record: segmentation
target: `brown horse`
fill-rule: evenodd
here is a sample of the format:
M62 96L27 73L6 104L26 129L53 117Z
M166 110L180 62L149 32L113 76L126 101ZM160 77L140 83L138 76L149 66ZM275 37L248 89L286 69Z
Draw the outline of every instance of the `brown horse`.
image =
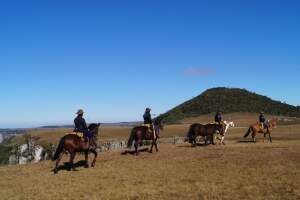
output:
M244 136L245 139L251 132L252 134L253 143L254 142L256 142L256 138L255 138L257 133L261 133L265 135L264 136L263 142L265 142L266 134L267 136L268 134L270 143L272 143L271 132L273 128L277 128L276 127L278 120L277 118L272 118L272 119L267 121L265 124L264 128L263 129L258 121L257 123L250 125L250 126L248 130Z
M70 166L69 170L75 170L74 163L73 164L76 152L84 152L85 154L85 167L87 168L89 167L88 162L88 153L91 152L94 154L94 159L92 162L91 166L94 167L96 162L97 154L96 147L97 149L97 144L96 142L98 134L98 130L100 126L100 123L96 124L95 125L94 123L89 125L88 130L92 133L93 137L92 138L89 142L85 141L80 137L78 135L72 134L68 134L61 138L61 139L52 160L54 161L56 160L55 168L53 169L54 173L58 173L58 169L59 163L63 155L63 153L67 152L70 153Z
M149 131L149 128L150 127L144 126L137 126L132 129L130 136L127 143L127 148L131 148L134 140L135 154L138 155L138 149L139 145L142 145L142 141L145 140L152 140L151 149L150 148L150 153L152 153L153 147L154 145L156 149L156 152L158 152L157 141L160 130L163 130L162 120L160 119L156 119L154 120L153 128L151 128L150 129L153 131ZM155 133L154 133L153 129L154 128L155 131Z
M218 132L221 136L224 136L224 128L223 124L210 124L202 125L204 124L194 123L196 124L192 124L189 129L188 136L189 143L191 143L194 148L197 145L196 140L197 136L201 136L205 138L205 146L207 143L207 139L209 139L214 146L215 144L213 135Z

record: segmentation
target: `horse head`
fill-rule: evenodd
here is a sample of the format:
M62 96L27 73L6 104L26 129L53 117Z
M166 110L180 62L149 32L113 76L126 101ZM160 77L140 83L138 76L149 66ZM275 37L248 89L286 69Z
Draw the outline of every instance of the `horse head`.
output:
M93 123L88 126L88 130L92 132L94 136L97 136L98 135L98 131L101 124L102 123Z
M278 120L278 118L273 118L270 120L268 120L269 124L274 128L278 127L277 126Z
M164 126L162 118L155 118L153 123L155 127L156 128L160 128L158 129L163 130Z

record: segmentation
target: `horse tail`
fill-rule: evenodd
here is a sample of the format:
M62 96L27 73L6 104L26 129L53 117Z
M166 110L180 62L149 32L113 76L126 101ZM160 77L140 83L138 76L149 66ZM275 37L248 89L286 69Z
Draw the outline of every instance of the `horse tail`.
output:
M52 159L52 161L54 161L58 159L61 152L63 151L64 147L65 137L61 138L61 139L56 150L54 155Z
M127 148L131 148L132 145L135 137L136 130L134 127L131 132L130 136L127 143Z
M244 136L244 138L248 137L248 136L251 132L251 127L249 127L249 128Z

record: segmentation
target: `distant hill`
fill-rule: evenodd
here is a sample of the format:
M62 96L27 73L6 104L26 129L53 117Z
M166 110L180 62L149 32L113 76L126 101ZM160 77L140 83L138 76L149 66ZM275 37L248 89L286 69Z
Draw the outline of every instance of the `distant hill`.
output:
M219 87L220 88L215 88L209 89L204 92L198 96L177 106L169 111L159 116L159 118L163 118L166 123L173 123L177 122L182 119L200 116L205 114L214 113L220 109L223 113L234 113L238 112L253 113L258 113L261 111L271 115L281 116L296 117L300 117L300 106L294 106L278 101L272 100L271 98L248 91L244 89Z

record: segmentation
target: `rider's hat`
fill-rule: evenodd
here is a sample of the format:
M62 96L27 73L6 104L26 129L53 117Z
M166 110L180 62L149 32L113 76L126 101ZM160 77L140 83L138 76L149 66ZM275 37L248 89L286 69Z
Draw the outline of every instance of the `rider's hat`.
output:
M260 114L264 114L263 110L262 112L261 110Z
M150 111L152 110L148 107L147 106L146 111Z
M83 109L79 109L76 113L77 115L84 114L84 113Z

